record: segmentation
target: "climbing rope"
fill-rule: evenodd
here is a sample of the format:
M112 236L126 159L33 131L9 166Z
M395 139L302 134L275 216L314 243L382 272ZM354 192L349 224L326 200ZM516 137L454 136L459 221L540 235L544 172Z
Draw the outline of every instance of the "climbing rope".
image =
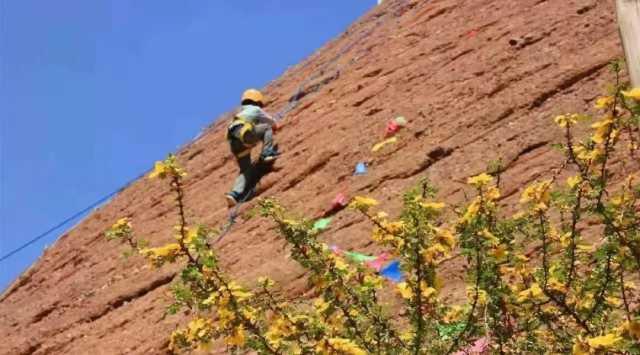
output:
M249 196L253 196L258 188L254 185L249 192L245 194L245 195L230 211L227 223L224 225L218 236L218 239L213 243L218 243L230 232L232 227L235 223L236 219L238 216L238 212L241 205L247 200Z

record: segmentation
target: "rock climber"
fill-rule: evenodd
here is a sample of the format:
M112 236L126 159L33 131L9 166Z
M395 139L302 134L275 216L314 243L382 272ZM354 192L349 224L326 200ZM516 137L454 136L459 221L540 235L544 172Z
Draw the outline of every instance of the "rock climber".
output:
M253 147L262 141L262 148L259 161L264 163L273 162L279 155L273 141L273 133L277 127L276 121L262 109L266 100L260 91L253 89L248 89L243 93L241 101L242 107L232 120L228 127L227 136L231 151L234 155L240 168L239 174L235 181L231 191L225 195L229 207L235 206L246 193L248 183L252 183L256 173L256 166L252 164L251 153Z

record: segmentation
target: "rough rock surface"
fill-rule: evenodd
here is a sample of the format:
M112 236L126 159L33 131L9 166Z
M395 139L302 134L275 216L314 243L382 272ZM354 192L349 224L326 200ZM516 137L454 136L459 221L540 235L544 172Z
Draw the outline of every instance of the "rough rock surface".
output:
M522 186L549 172L558 161L548 144L561 139L560 132L553 128L551 117L559 113L588 110L611 77L606 64L622 55L616 28L613 0L476 0L386 1L361 19L346 32L267 87L271 112L284 106L301 82L333 59L340 49L351 44L347 53L307 85L299 106L289 115L277 138L286 155L277 163L281 169L263 179L263 195L274 196L290 208L310 216L320 214L338 192L369 195L388 203L390 213L399 207L397 196L424 175L440 186L440 199L453 204L464 199L464 179L483 170L489 160L501 157L508 168L504 176L505 205L512 202ZM0 297L0 354L145 354L166 352L168 335L182 317L162 317L176 269L170 267L154 272L139 258L122 259L122 247L106 241L102 234L118 217L131 216L137 232L157 246L170 240L176 216L167 186L160 181L141 179L64 236ZM206 130L202 136L179 152L179 159L188 171L186 197L191 220L221 226L227 214L223 196L238 170L224 142L225 117ZM304 274L289 258L270 221L256 218L237 224L218 249L230 274L247 281L266 274L279 282L291 298L305 292ZM334 221L325 238L341 247L376 252L368 237L370 226L355 213L343 212ZM400 114L409 120L408 128L399 134L400 142L372 155L370 148L382 138L386 121ZM369 161L367 176L352 176L357 161ZM450 281L459 275L452 264Z

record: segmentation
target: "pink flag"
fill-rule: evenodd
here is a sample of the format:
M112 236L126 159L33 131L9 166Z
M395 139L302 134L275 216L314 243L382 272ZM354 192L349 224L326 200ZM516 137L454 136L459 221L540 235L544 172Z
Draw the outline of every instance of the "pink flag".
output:
M374 269L378 272L379 272L390 259L390 255L386 252L384 252L377 257L376 260L371 261L366 263L367 265L368 266Z
M336 196L332 202L332 209L337 209L342 207L346 207L348 203L348 199L344 193L340 192Z
M398 124L395 120L392 120L388 122L385 130L385 137L389 137L394 135L400 128L400 127Z

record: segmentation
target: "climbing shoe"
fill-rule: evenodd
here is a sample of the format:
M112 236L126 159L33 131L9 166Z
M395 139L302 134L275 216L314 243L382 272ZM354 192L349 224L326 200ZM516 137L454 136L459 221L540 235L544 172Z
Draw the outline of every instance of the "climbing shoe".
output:
M225 196L226 201L229 208L235 207L238 203L238 196L236 193L232 192L231 193L227 193Z
M263 151L261 155L260 156L260 160L263 162L271 162L277 159L277 158L280 154L277 150L273 149L268 149L264 151Z

